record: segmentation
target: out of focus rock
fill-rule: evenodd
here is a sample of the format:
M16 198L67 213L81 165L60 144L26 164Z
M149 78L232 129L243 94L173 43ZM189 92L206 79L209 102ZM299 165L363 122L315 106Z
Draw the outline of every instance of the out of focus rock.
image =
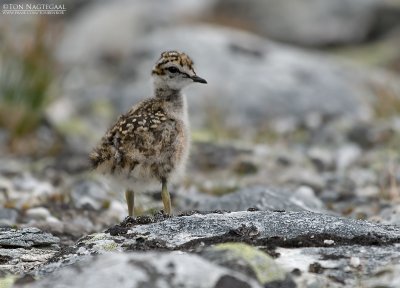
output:
M75 207L80 209L87 208L95 210L99 210L103 208L109 201L109 195L106 193L108 192L104 184L95 181L83 180L74 184L70 195Z
M28 208L34 206L41 205L43 201L44 201L57 192L53 185L48 181L39 179L27 172L23 172L25 173L15 175L14 177L10 177L12 185L9 188L7 195L7 201L13 205L13 207L20 209L23 208Z
M29 209L25 212L26 216L27 217L33 220L44 220L49 217L51 216L49 210L43 207L34 207L36 208L31 208Z
M0 227L5 227L15 225L17 220L18 214L18 213L15 209L1 208L0 209Z
M393 271L397 271L397 259L399 251L398 244L383 246L362 246L358 245L344 246L339 246L335 244L330 247L311 247L296 249L292 249L278 248L276 252L281 255L275 261L283 268L290 271L294 269L300 270L300 275L294 278L299 287L354 287L358 285L362 287L378 287L376 286L369 286L363 283L386 284L381 287L396 287L396 285L389 285L387 280L394 276ZM317 262L322 274L308 273L309 265ZM389 271L380 275L378 271L385 271ZM374 281L369 282L373 277Z
M314 190L311 188L307 186L300 186L299 188L295 190L293 194L290 198L291 202L292 202L302 207L306 210L317 212L323 211L325 210L323 202L316 196Z
M391 207L388 207L384 209L381 211L379 216L374 218L377 220L382 223L386 224L395 225L400 225L400 205L398 204Z
M148 252L146 253L108 253L61 270L32 285L31 287L46 287L50 288L73 287L92 287L107 288L113 286L118 282L118 287L127 288L151 287L156 288L180 287L185 288L206 288L210 287L231 288L237 287L246 288L262 288L256 281L241 273L214 264L196 255L190 254L183 254L179 252Z
M228 267L233 270L240 272L253 278L257 279L259 283L265 286L279 286L278 283L282 286L287 288L296 287L295 283L290 278L282 268L268 255L252 246L240 243L226 243L220 244L205 249L201 252L201 256L206 259L221 266Z
M161 51L168 49L177 49L185 51L195 60L197 73L208 79L209 84L205 87L190 90L188 99L193 120L199 120L196 114L207 113L201 117L203 123L213 114L219 121L233 130L239 127L244 131L244 127L265 127L266 120L292 117L297 121L310 114L317 113L322 117L349 116L360 119L369 117L370 108L367 101L372 95L362 71L354 67L336 63L330 59L282 46L247 33L210 26L194 26L158 30L148 36L133 50L138 52L128 59L126 65L138 67L137 79L132 83L119 82L125 99L124 106L148 94L149 86L145 85L149 78L148 72ZM144 53L148 53L146 57L138 56ZM226 105L229 100L230 106Z
M280 211L302 211L306 210L313 211L324 211L322 203L318 200L311 190L311 192L306 192L300 189L294 192L289 190L263 187L257 186L259 187L250 187L242 189L236 192L219 197L205 196L197 198L190 194L185 199L185 195L181 196L179 207L180 205L184 210L191 209L196 209L202 211L224 210L229 211L244 211L250 208L255 208L259 210Z
M221 131L235 135L239 130L241 137L270 134L267 128L279 121L286 124L285 119L290 118L290 129L294 129L302 123L318 127L323 119L343 118L348 120L353 126L357 121L372 119L372 101L375 97L370 85L397 85L392 76L379 72L368 72L356 66L338 62L325 56L312 54L277 44L244 32L240 32L230 29L202 25L186 27L170 27L163 29L157 29L143 37L135 39L134 44L130 44L124 61L117 61L111 73L109 66L93 59L77 56L77 61L86 61L85 69L75 71L76 65L66 60L63 64L68 73L64 80L62 99L67 98L71 107L61 121L57 120L60 114L56 112L50 119L61 127L75 127L68 139L78 151L90 147L99 139L115 117L114 106L119 112L125 112L134 103L151 95L150 74L152 67L162 51L172 49L185 51L195 60L197 73L207 79L208 85L187 90L192 126L196 129L212 128L216 134ZM89 53L94 54L102 47L94 46ZM308 115L318 115L314 120ZM82 141L90 141L85 146Z
M349 144L339 148L339 149L336 154L336 165L339 170L342 171L354 163L361 155L361 149L356 145Z
M400 266L399 264L395 265L391 264L392 265L388 265L381 267L380 267L373 272L368 279L362 282L363 287L369 288L380 287L396 287L400 281Z
M389 5L389 1L369 0L341 0L337 1L323 0L312 1L304 0L268 1L258 0L245 1L237 0L232 1L226 0L219 0L216 5L215 17L222 20L233 18L237 22L268 37L287 42L308 46L321 46L346 44L362 42L372 34L384 34L400 23L397 18L400 12L399 6Z
M394 132L392 129L391 125L383 125L379 122L377 126L374 122L375 126L365 124L357 125L350 130L348 134L348 139L363 148L371 148L375 146L375 145L387 143L393 136Z
M305 169L301 170L296 167L295 168L287 169L280 177L280 181L283 183L293 183L299 185L303 185L308 186L310 187L316 191L321 191L325 185L325 180L321 175L310 169Z
M330 150L322 148L323 147L313 147L308 151L308 155L316 167L319 171L330 170L334 168L335 161L334 160L334 155Z
M206 142L198 142L193 144L193 148L191 152L191 162L197 169L204 170L221 169L225 169L234 164L239 156L244 155L248 155L252 154L252 151L248 149L242 149L227 145L218 145L214 143Z
M68 22L65 33L59 47L58 54L59 59L63 62L74 63L79 66L93 61L111 65L115 64L115 61L122 61L121 57L123 57L130 53L131 46L135 46L137 39L148 33L156 28L178 23L188 17L199 15L210 8L211 0L199 1L192 0L184 1L175 0L169 1L168 5L163 5L163 0L150 0L145 2L138 0L129 1L125 0L118 0L110 2L93 1L78 13L72 21ZM87 41L89 36L91 41ZM77 77L72 79L79 80Z

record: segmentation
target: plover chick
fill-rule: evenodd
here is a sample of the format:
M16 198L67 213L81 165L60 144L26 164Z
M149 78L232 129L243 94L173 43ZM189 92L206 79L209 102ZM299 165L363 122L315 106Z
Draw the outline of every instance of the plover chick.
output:
M127 113L120 116L117 121L106 133L96 148L90 153L89 157L93 168L108 175L125 184L127 189L125 193L129 215L133 217L134 203L134 193L141 192L161 183L161 194L165 212L171 215L171 201L167 186L170 181L183 172L188 155L190 140L190 135L186 99L181 90L185 87L195 82L202 83L208 83L204 79L197 76L193 68L193 62L186 54L175 51L168 51L162 53L160 58L155 65L151 73L154 84L154 96L135 104Z

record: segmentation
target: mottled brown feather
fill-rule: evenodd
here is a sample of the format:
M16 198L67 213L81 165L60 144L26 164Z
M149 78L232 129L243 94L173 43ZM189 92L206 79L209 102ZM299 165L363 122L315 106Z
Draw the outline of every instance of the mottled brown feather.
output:
M148 178L155 178L161 181L162 178L168 178L170 174L177 164L181 159L187 136L185 133L184 124L181 120L169 115L165 108L167 104L165 99L152 98L142 102L135 106L125 114L120 116L116 123L109 129L99 144L90 155L90 160L94 169L104 165L103 172L112 174L116 173L120 174L124 174L128 177L139 164L142 170L151 172Z

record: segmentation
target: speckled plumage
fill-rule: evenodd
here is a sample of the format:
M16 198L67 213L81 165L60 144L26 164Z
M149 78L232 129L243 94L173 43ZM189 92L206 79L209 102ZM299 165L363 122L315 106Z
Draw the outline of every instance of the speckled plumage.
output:
M156 182L164 184L184 170L185 163L187 159L189 148L189 125L187 117L186 97L181 93L181 89L194 82L206 83L206 81L195 74L192 61L186 54L173 51L163 52L151 73L154 80L154 96L135 105L125 114L121 115L115 124L110 128L97 146L90 155L90 159L93 168L115 177L119 180L126 179L134 187L126 187L140 193L146 186Z

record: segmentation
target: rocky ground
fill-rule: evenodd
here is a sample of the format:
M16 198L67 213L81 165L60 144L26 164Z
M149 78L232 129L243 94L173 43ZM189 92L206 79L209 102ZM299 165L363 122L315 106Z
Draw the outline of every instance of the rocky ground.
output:
M400 6L397 0L340 1L318 0L310 7L310 1L250 1L172 1L164 8L158 0L146 1L71 1L70 14L51 23L60 33L53 46L57 70L53 86L57 95L46 108L40 126L25 138L9 140L12 131L0 128L0 287L109 287L117 284L123 287L399 287L400 251L400 117L399 52L397 48L400 25ZM175 215L170 217L161 213L162 203L159 190L137 196L136 218L128 218L121 187L88 169L87 153L119 113L151 93L148 74L159 53L167 49L182 49L194 58L197 73L208 80L208 86L187 90L193 139L191 155L185 179L170 186ZM7 28L22 34L36 19L10 20L3 17ZM316 19L327 19L320 25L315 25ZM0 108L0 127L4 118Z

